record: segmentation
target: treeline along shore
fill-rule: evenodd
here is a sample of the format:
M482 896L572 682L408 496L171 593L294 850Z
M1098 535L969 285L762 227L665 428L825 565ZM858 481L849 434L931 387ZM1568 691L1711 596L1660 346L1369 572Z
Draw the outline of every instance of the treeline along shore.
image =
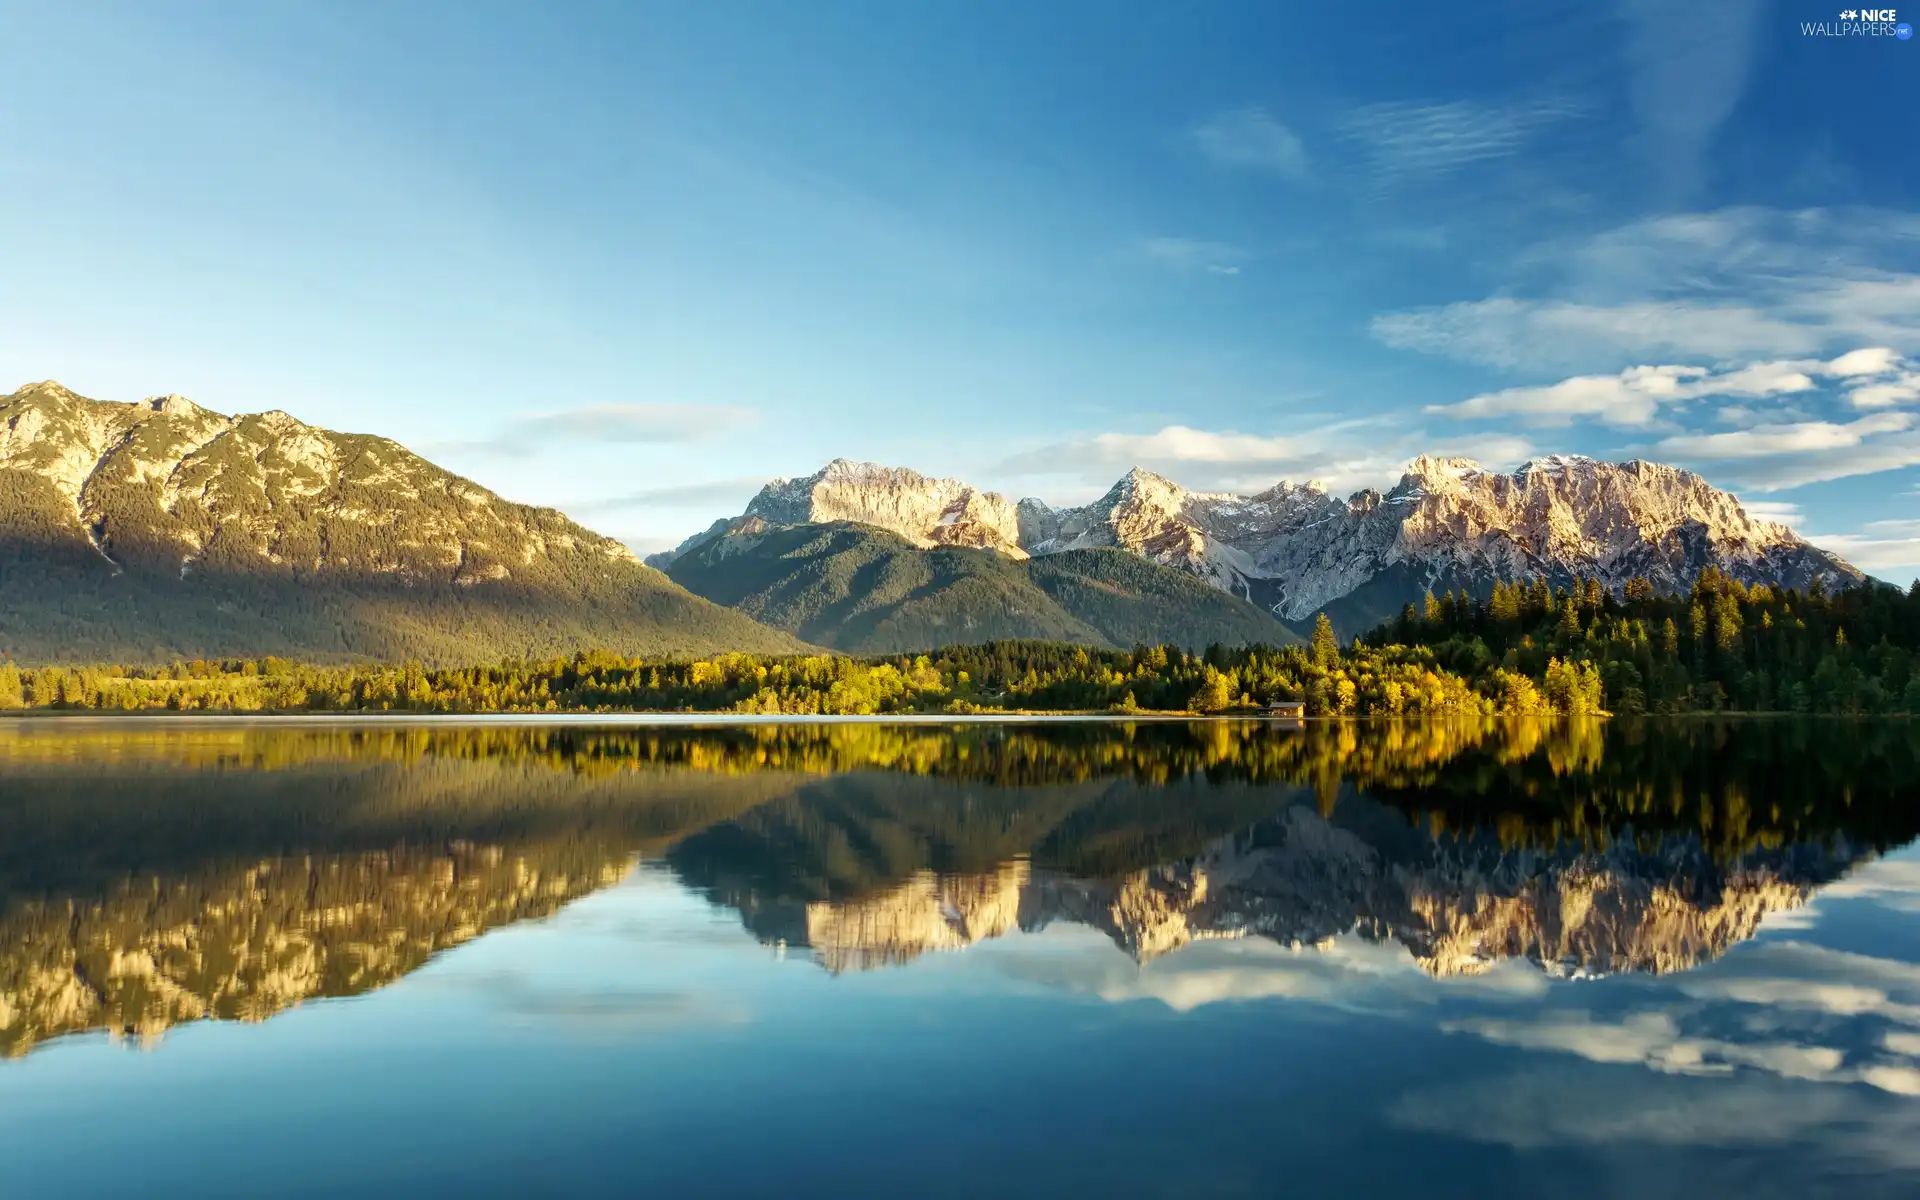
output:
M1233 714L1278 701L1302 701L1308 716L1409 716L1728 712L1920 714L1920 585L1905 592L1876 582L1828 592L1817 583L1806 592L1744 585L1709 568L1685 595L1658 595L1639 579L1614 596L1596 582L1497 584L1489 596L1432 595L1353 644L1341 646L1324 616L1306 646L1213 646L1199 652L1154 645L1123 651L1038 641L1007 641L885 656L725 654L697 660L663 660L592 650L550 660L432 669L413 663L309 664L273 657L150 665L26 666L0 661L0 709L65 711L378 712L684 712L866 715L870 714L1040 712Z

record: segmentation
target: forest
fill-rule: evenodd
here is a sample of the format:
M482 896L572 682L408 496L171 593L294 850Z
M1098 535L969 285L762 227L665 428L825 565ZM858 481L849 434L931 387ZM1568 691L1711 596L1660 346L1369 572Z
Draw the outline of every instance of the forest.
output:
M1748 586L1708 567L1685 594L1659 595L1642 579L1632 580L1617 597L1590 580L1557 590L1542 583L1496 585L1485 600L1454 593L1426 598L1361 641L1376 648L1410 646L1432 652L1436 665L1490 695L1519 679L1542 680L1555 671L1577 671L1584 681L1597 677L1604 710L1622 714L1738 711L1853 714L1920 713L1920 673L1916 673L1916 652L1920 652L1920 581L1906 592L1875 581L1829 593L1818 581L1807 592Z
M1309 716L1421 716L1724 712L1876 714L1920 712L1920 589L1906 592L1874 583L1829 593L1818 586L1804 593L1746 586L1709 568L1685 595L1656 595L1643 579L1630 582L1617 597L1592 580L1495 586L1485 599L1455 592L1432 596L1351 645L1341 645L1323 616L1307 645L1110 650L1042 641L1000 641L915 654L869 656L726 654L700 659L631 657L598 650L543 660L433 669L417 663L316 665L278 658L183 661L155 668L108 665L22 668L0 662L0 708L114 711L384 712L685 712L870 715L915 713L1066 712L1233 714L1275 701L1301 700Z

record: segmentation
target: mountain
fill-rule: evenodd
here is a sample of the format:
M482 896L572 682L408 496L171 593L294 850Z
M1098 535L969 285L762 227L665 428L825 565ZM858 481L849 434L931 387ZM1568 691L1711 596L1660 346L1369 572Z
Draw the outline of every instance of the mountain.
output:
M51 1038L92 1029L151 1042L179 1023L201 1020L262 1021L312 999L364 994L395 982L441 952L514 922L541 918L628 875L638 858L801 786L806 777L761 765L753 774L723 774L636 760L633 740L548 726L330 728L323 725L162 722L134 730L95 723L39 723L0 742L0 1059L26 1054Z
M1193 492L1148 471L1134 469L1091 505L1059 509L1030 498L1014 503L956 480L928 478L909 471L838 460L810 477L768 484L740 519L718 522L657 562L708 544L745 519L787 525L847 520L890 530L917 546L976 545L1019 560L1095 548L1118 548L1253 601L1299 629L1324 610L1344 636L1370 629L1431 590L1458 588L1484 595L1496 580L1596 578L1614 591L1641 575L1663 591L1683 590L1707 565L1743 582L1803 587L1819 576L1839 584L1864 579L1859 571L1780 525L1751 517L1734 497L1689 471L1647 462L1605 463L1572 455L1533 460L1508 475L1461 458L1418 458L1390 491L1361 490L1342 500L1316 483L1283 481L1256 495Z
M1621 973L1671 973L1712 961L1756 934L1765 916L1800 908L1819 888L1872 856L1848 847L1757 851L1727 867L1710 863L1695 838L1670 837L1644 849L1517 851L1480 838L1422 840L1400 828L1354 829L1343 810L1325 817L1308 804L1294 804L1245 833L1224 838L1199 855L1106 880L1077 877L1013 859L990 871L968 874L922 873L886 892L854 900L808 902L786 942L811 948L815 960L832 973L907 963L930 951L963 949L979 941L1065 922L1095 928L1143 964L1199 940L1263 937L1297 949L1327 946L1343 934L1401 943L1422 970L1439 977L1481 974L1501 960L1521 957L1552 976L1578 978ZM1340 807L1367 807L1364 800L1348 799Z
M278 412L226 417L174 395L129 404L91 400L49 381L0 397L0 659L152 661L174 658L279 655L326 659L365 657L451 663L559 654L590 646L640 653L693 655L725 650L788 652L803 649L794 639L688 593L636 559L622 544L584 529L555 511L510 503L382 438L331 432Z
M932 776L841 775L821 780L684 838L665 857L682 882L741 914L742 923L764 942L807 949L831 973L895 965L1014 932L1066 922L1095 929L1143 964L1200 940L1259 937L1302 950L1347 935L1401 944L1419 967L1436 976L1477 975L1503 959L1522 958L1557 978L1681 970L1713 960L1757 933L1764 917L1804 906L1818 890L1878 855L1871 842L1839 834L1803 841L1760 838L1730 854L1684 823L1627 837L1580 839L1471 826L1443 830L1418 808L1383 802L1349 783L1329 795L1271 778L1255 783L1192 770L1150 782L1124 778L986 785ZM1487 745L1439 767L1470 785ZM1520 745L1502 735L1496 745L1511 753Z
M993 640L1040 639L1122 648L1136 644L1285 643L1298 638L1255 606L1186 575L1110 549L1078 551L1032 560L952 544L923 549L889 531L847 523L772 525L756 513L732 523L733 528L672 559L665 569L672 579L693 592L814 643L853 653L894 653Z

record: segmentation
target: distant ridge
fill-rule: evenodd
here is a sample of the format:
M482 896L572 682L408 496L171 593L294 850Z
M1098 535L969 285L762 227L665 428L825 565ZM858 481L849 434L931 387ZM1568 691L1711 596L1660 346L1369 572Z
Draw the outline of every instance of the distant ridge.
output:
M769 525L757 516L675 558L666 570L688 589L811 642L852 653L897 653L994 640L1040 639L1116 648L1174 643L1197 651L1210 644L1287 644L1298 636L1255 606L1184 574L1110 548L1070 552L1028 561L958 545L921 549L891 531L843 522L790 526Z

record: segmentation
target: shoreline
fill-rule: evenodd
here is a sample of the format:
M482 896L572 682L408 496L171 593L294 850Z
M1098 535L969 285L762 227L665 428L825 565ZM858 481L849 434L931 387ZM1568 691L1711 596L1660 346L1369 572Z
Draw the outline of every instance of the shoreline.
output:
M1114 723L1222 721L1253 722L1297 729L1306 719L1225 714L1028 712L948 714L804 714L603 712L473 713L362 712L346 713L144 710L105 712L42 710L0 711L0 728L11 722L123 723L127 722L210 723L256 722L282 724L490 724L648 726L819 724L909 724ZM1350 720L1355 718L1311 718L1315 720Z
M1914 720L1911 714L1858 714L1727 711L1670 713L1565 715L1456 714L1402 716L1376 715L1277 717L1257 714L1153 712L1141 713L1022 711L984 713L784 714L717 712L595 712L591 711L438 713L398 711L336 712L216 710L184 712L162 709L111 711L20 709L0 711L0 732L12 726L54 722L73 725L146 723L215 725L248 723L314 726L375 725L491 725L645 727L910 724L919 725L1218 723L1262 724L1290 730L1301 730L1309 723L1443 723L1468 720L1611 721L1726 719L1751 720Z

